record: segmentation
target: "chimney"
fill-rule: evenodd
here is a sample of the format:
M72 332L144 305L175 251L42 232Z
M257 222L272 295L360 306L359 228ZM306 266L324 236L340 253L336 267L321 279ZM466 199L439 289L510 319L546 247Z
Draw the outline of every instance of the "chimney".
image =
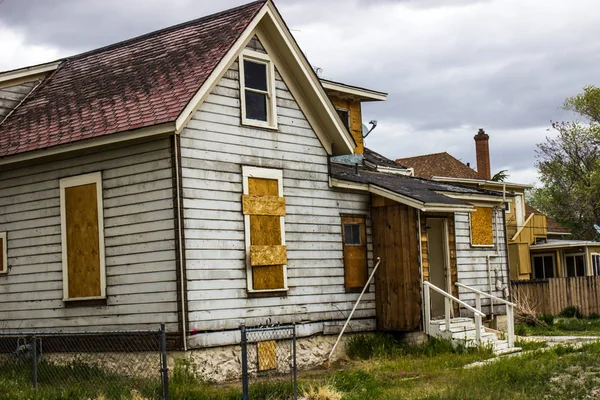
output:
M474 137L476 148L477 171L481 179L490 180L491 178L491 172L489 152L489 137L481 127L478 132Z

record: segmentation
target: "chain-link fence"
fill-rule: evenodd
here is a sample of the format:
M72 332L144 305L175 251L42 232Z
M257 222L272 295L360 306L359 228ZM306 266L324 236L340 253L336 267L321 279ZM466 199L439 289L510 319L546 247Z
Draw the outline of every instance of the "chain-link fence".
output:
M268 383L275 381L289 382L289 384L277 385L279 398L297 399L297 388L296 375L297 371L296 358L296 332L295 325L269 325L251 328L240 326L241 334L242 362L242 378L243 400L251 400L253 390L264 391L264 387L268 387Z
M94 332L70 332L50 333L44 332L14 333L0 332L0 392L7 396L1 398L31 398L37 394L44 398L55 398L118 399L127 398L168 399L168 373L166 359L166 335L164 324L160 330L150 331Z

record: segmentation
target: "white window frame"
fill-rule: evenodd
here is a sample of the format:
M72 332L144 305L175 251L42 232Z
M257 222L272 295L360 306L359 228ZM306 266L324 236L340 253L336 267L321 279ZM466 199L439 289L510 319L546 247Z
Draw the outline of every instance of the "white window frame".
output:
M7 249L8 245L7 244L7 233L5 232L0 232L0 240L1 240L3 244L2 249L2 254L0 254L0 257L2 257L3 263L2 262L3 268L4 269L0 270L0 275L7 274L8 274L8 266Z
M507 201L505 204L505 213L511 213L512 206L510 205L512 205L511 201Z
M583 276L587 276L587 271L588 265L585 252L580 252L576 253L567 253L563 254L563 261L564 269L563 267L564 277L568 277L567 262L567 257L571 257L582 256L584 264L583 268L584 272Z
M594 257L598 257L598 265L600 268L600 253L596 252L591 252L590 255L591 273L592 276L600 276L600 274L597 275L595 270L594 269L594 264L593 259Z
M241 121L243 125L253 126L271 129L278 129L277 122L276 90L275 81L275 71L274 64L268 55L249 49L245 49L240 54L238 63L239 67L240 98L241 110ZM245 89L244 59L256 63L265 64L267 75L267 93L252 89ZM246 118L246 112L245 91L249 90L257 93L266 94L267 100L267 121L258 120Z
M63 284L63 301L74 301L104 299L106 298L106 275L105 252L103 216L102 183L102 172L95 172L87 174L60 179L60 200L61 234L62 260ZM84 297L70 298L68 291L68 253L67 244L65 190L66 188L90 184L96 183L98 216L99 259L100 263L100 277L101 295Z
M531 255L531 274L534 280L535 279L550 279L546 277L540 278L536 276L534 276L535 274L534 258L537 257L541 257L543 262L543 258L548 256L552 257L553 269L553 274L555 278L558 277L557 270L556 255L553 253L537 253Z
M288 291L287 265L283 265L283 270L284 288L257 290L253 289L253 271L251 263L250 254L251 241L250 234L250 215L246 214L244 216L245 240L246 260L247 282L247 289L249 293L258 293L279 292ZM243 195L249 195L248 178L256 178L278 180L278 186L279 196L283 197L283 177L282 170L264 168L248 166L242 166L243 190ZM285 217L280 215L281 245L286 245L285 238Z

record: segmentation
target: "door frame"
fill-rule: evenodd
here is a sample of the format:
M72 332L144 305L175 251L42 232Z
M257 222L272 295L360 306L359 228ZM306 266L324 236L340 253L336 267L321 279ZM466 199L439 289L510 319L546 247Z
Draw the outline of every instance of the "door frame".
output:
M451 279L451 262L450 253L449 238L448 217L426 217L425 224L428 227L427 221L433 219L442 221L442 247L444 254L443 261L444 259L444 268L445 280L446 288L440 288L450 294L452 294ZM430 244L431 242L429 238L429 228L426 232L427 237L428 251L428 260L430 259L429 254L431 248ZM429 262L429 281L431 281L431 265Z

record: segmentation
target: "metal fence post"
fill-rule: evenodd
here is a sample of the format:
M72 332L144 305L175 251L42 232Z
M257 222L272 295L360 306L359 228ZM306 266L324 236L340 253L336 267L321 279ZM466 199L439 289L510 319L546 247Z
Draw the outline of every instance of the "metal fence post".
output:
M33 364L32 368L32 378L34 390L35 393L37 393L37 341L36 336L32 336L32 341L31 345L32 357Z
M297 394L297 367L296 346L296 325L294 322L293 327L292 341L293 351L293 396L294 400L298 399Z
M163 396L164 400L169 400L168 379L168 369L166 345L166 328L165 323L162 323L160 332L161 336L160 340L161 352L161 369L163 389Z
M242 355L241 353L242 373L242 387L243 395L242 400L249 400L249 387L248 376L247 353L247 337L246 328L244 324L240 325L241 341L241 347Z

